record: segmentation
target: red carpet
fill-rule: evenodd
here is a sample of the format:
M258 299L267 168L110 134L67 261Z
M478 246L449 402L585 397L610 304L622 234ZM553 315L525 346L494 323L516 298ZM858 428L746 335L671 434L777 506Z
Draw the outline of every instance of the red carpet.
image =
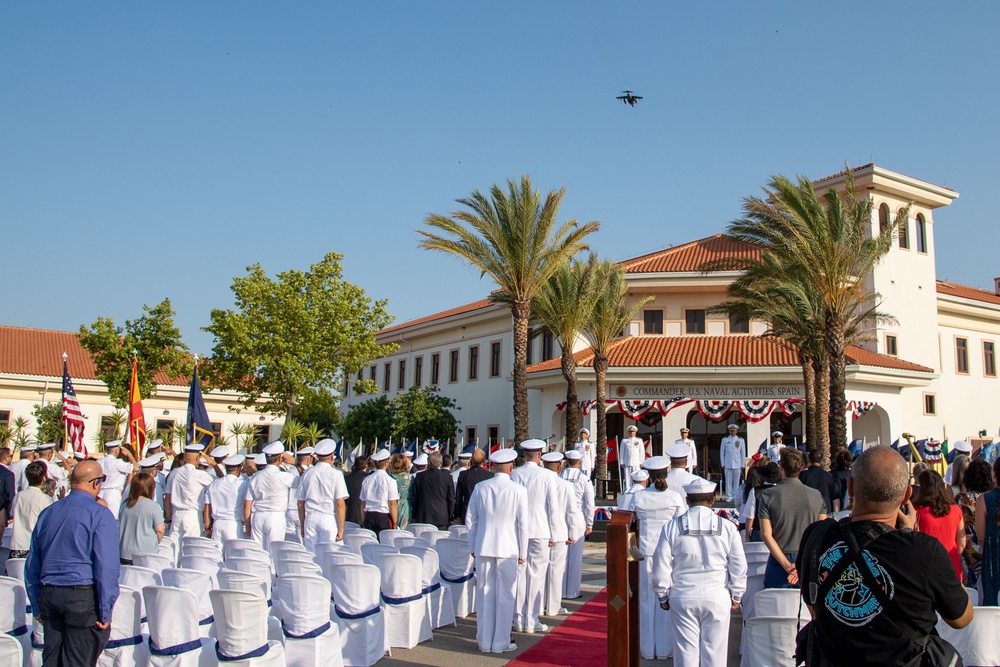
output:
M607 663L607 622L606 618L607 592L604 588L593 598L546 635L543 639L509 663L507 667L525 667L529 665L536 667L605 667Z

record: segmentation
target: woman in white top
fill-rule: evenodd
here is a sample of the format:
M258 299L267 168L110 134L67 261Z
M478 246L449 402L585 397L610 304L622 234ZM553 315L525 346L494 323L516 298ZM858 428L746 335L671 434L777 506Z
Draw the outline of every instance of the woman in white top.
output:
M47 480L47 468L44 462L35 461L27 465L24 469L24 475L29 486L16 495L12 507L12 529L10 546L12 558L26 558L30 549L32 533L40 513L53 502L52 496L46 493L40 488Z

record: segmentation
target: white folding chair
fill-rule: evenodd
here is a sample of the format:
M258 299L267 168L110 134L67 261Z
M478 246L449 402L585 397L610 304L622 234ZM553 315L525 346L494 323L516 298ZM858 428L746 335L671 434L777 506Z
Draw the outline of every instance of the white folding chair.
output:
M5 566L6 576L13 578L24 583L24 575L26 562L26 558L9 558L6 562Z
M286 662L289 667L316 667L321 666L340 667L344 664L341 652L341 640L338 625L331 623L331 583L319 576L290 574L279 578L277 585L278 611L282 626Z
M420 558L409 554L383 553L380 557L378 566L381 573L381 596L383 609L386 617L386 631L389 647L412 648L421 642L433 639L428 599L422 594L422 573L423 567Z
M742 542L742 544L745 556L748 557L752 554L757 553L769 554L769 551L766 545L762 542Z
M181 558L188 556L198 556L219 563L223 560L223 553L220 548L207 546L202 543L188 544L182 547L180 553ZM217 544L213 540L213 544Z
M447 625L457 626L451 588L441 583L440 574L439 557L437 551L426 547L415 546L400 548L400 553L414 555L421 559L422 565L422 593L428 601L431 617L432 630Z
M343 541L355 554L361 555L361 546L365 544L372 543L378 544L378 540L371 531L360 531L355 533L345 534Z
M979 593L976 588L966 587L966 591L974 607L979 606ZM998 594L998 598L1000 598L1000 594Z
M331 581L334 603L334 618L339 628L342 647L342 654L345 664L358 667L369 667L379 661L389 650L386 633L385 616L379 601L380 573L377 567L365 564L342 564L333 571Z
M22 667L23 659L23 651L22 646L17 639L6 635L0 635L0 667Z
M351 552L350 548L341 542L331 542L320 542L315 545L314 553L315 553L317 564L319 561L320 555L324 553L335 552Z
M954 646L966 665L1000 665L1000 607L975 607L973 621L963 629L953 629L942 621L938 621L937 628L939 635Z
M463 538L467 536L468 530L467 526L460 524L456 524L449 527L447 532L449 532L452 537L459 538Z
M417 547L430 548L430 545L428 541L417 537L396 537L394 541L394 546L400 550L406 547Z
M132 559L133 565L150 569L156 572L162 572L163 569L174 567L174 563L171 559L169 555L157 553L134 553Z
M766 569L766 560L762 560L758 561L747 561L747 575L750 576L758 575L762 577Z
M210 538L197 536L187 536L180 539L179 549L182 554L186 548L205 548L214 550L221 554L222 544L219 542Z
M749 664L753 667L794 667L795 663L794 657L796 630L799 620L794 617L770 617L757 615L747 620L745 626Z
M438 541L444 539L465 539L464 535L456 538L452 533L445 531L437 531L435 532L425 532L421 539L426 540L431 548L435 548Z
M263 595L269 610L269 615L268 638L280 640L281 636L280 624L272 597L272 590L270 580L254 574L224 569L219 572L220 590L238 590Z
M98 658L97 667L143 667L148 664L149 655L142 629L141 611L142 607L142 592L120 585L119 595L113 608L109 641Z
M753 615L772 617L797 617L806 622L811 621L811 616L803 600L799 589L764 589L754 594Z
M280 641L268 639L268 609L263 595L236 590L214 590L210 592L216 625L216 655L220 662L241 667L285 667L284 649Z
M169 559L171 563L170 567L175 567L178 561L178 552L176 544L165 537L159 544L157 549L157 553Z
M344 521L344 533L347 534L363 530L362 526L354 522L350 521Z
M363 564L362 558L353 552L348 551L346 552L328 552L320 554L318 558L322 572L322 576L332 584L333 578L333 572L338 568L345 564Z
M150 569L136 566L121 565L120 567L119 582L120 586L125 586L134 590L141 591L148 586L162 586L162 579L160 573ZM143 603L141 606L141 617L142 623L147 623L147 615L143 597Z
M218 582L217 575L222 563L207 557L196 555L181 556L179 562L179 569L188 569L203 572L211 577L212 581L212 588L218 588Z
M252 557L247 554L263 555L265 559L270 559L270 554L258 543L250 539L244 539L243 538L226 540L223 544L223 554L225 559L236 557Z
M194 595L188 591L177 588L158 586L148 586L142 589L142 595L147 613L149 633L148 642L150 667L198 667L212 664L212 644L210 639L201 637L198 622L198 602Z
M315 563L315 558L313 554L308 552L303 551L285 550L277 554L274 560L275 568L277 569L281 563L286 562Z
M198 599L199 613L199 625L203 637L213 637L213 611L208 594L213 586L211 576L201 571L171 568L166 568L161 574L163 585L189 591Z
M0 577L0 634L5 634L16 639L21 646L23 655L30 656L32 649L30 627L26 612L27 606L27 596L25 587L22 581L9 577Z
M394 529L387 529L381 531L378 536L379 543L383 545L395 546L394 541L397 537L414 537L413 533L409 532L408 530Z
M257 551L251 550L244 550L223 559L222 566L231 569L237 569L227 565L238 558L240 563L244 563L244 567L250 567L248 560L257 564L257 568L262 574L266 572L270 576L273 571L273 565L269 554L262 549Z
M268 549L269 552L273 561L277 560L279 556L289 551L303 553L309 553L302 544L296 542L284 541L274 541L269 544Z
M408 523L406 530L412 533L415 537L420 538L424 532L435 532L439 529L432 524L420 523Z
M291 574L309 575L322 576L322 569L311 560L306 561L302 560L282 560L277 563L277 572L278 578Z
M369 543L361 546L361 557L365 563L380 567L379 558L386 554L398 554L398 550L394 547L388 545Z
M476 587L477 583L474 568L474 561L466 541L459 539L442 539L437 541L436 548L439 557L440 575L443 585L447 585L451 590L455 616L459 618L465 618L475 611Z

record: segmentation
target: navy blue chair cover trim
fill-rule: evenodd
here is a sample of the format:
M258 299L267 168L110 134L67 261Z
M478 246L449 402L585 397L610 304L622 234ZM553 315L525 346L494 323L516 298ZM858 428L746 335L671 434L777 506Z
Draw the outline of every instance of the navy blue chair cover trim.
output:
M421 594L426 595L436 591L441 588L441 583L435 583L430 586L423 589Z
M137 645L142 643L143 639L142 635L138 635L132 637L110 640L105 647L107 649L113 649L125 646Z
M401 598L391 597L381 594L381 598L386 604L393 605L400 605L419 600L423 597L423 592L422 592L415 595Z
M29 631L29 626L25 625L15 628L10 631L6 632L6 634L13 637L17 637L25 634Z
M300 635L298 635L288 632L283 621L282 624L282 632L286 638L297 639L308 639L317 637L328 631L331 627L331 623L328 621L319 627L313 630Z
M30 642L33 649L38 650L44 650L44 643L39 643L36 639L34 632L30 632Z
M192 651L200 649L202 646L201 640L197 639L176 645L162 648L157 646L152 637L149 637L149 650L152 655L163 656L169 656L180 655Z
M146 616L142 616L139 622L144 624L148 622L148 620Z
M235 656L229 656L223 653L222 652L218 641L216 641L215 650L217 657L221 662L238 661L264 656L268 651L270 646L267 643L260 647L244 654Z
M269 608L273 606L273 601L272 599L268 599L267 601L267 605Z
M199 621L199 626L202 626L209 625L214 622L214 615L211 615Z
M345 612L335 605L334 608L335 612L339 618L346 620L355 620L365 618L373 615L381 611L380 607L376 606L370 610L356 614L352 614Z
M474 571L468 574L458 578L454 579L449 578L442 574L440 576L441 579L447 583L458 584L464 583L470 580L476 575Z

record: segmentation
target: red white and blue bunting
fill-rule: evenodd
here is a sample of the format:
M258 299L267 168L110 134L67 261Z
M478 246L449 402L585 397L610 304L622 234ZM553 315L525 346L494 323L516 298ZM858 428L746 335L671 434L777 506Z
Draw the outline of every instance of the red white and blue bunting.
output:
M749 422L759 422L769 417L774 410L779 410L787 416L793 415L799 405L804 405L804 399L792 398L785 400L747 400L739 401L717 400L698 400L681 397L669 398L671 399L647 400L606 399L606 409L618 408L621 413L633 420L638 420L652 413L658 413L664 416L675 408L693 403L703 417L714 422L722 421L732 411L738 412ZM856 419L874 408L878 403L871 401L850 401L847 407ZM596 404L596 399L578 401L582 415L587 415ZM556 404L556 409L565 410L566 402Z
M848 410L853 413L853 418L857 419L868 412L876 406L876 403L872 401L850 401L848 404Z
M632 420L637 420L655 408L659 409L659 401L653 400L615 400L613 399L606 402L610 405L617 404L621 412Z
M717 422L723 420L733 406L733 402L725 400L705 400L697 402L697 408L703 417L712 421Z
M747 400L735 402L735 407L748 421L753 422L761 421L769 416L774 409L779 405L779 401L761 400Z

